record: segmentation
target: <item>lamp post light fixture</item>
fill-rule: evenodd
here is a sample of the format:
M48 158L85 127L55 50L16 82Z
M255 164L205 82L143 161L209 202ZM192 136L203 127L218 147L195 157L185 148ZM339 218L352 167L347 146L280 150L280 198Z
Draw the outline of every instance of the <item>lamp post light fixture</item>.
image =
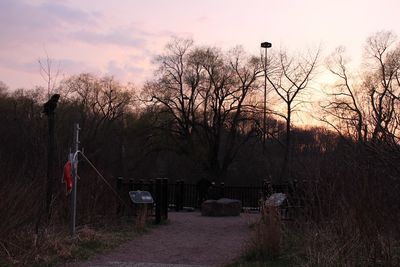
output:
M262 151L263 149L263 154L265 154L265 150L266 134L266 104L267 84L267 50L272 47L272 44L268 42L262 42L260 47L265 49L264 60L264 92L263 119L263 137L262 141L263 145Z

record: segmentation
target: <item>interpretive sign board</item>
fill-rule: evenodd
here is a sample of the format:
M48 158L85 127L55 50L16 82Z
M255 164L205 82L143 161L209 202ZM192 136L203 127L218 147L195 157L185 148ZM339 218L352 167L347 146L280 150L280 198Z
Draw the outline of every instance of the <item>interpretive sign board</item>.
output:
M286 195L282 193L273 193L265 202L266 206L272 206L277 207L281 206L286 199Z
M152 195L147 191L130 191L129 194L131 201L136 204L149 204L154 202Z

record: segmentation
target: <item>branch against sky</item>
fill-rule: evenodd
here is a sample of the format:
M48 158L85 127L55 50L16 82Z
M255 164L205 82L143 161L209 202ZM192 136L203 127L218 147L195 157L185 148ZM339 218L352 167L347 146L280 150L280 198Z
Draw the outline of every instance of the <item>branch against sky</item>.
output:
M165 114L159 126L162 130L167 131L174 142L173 147L177 148L178 152L190 156L194 160L201 164L205 171L210 175L210 179L224 181L228 168L234 160L242 145L257 133L259 123L254 115L256 108L250 99L252 95L257 93L258 86L257 79L262 68L257 59L246 54L243 49L237 48L225 53L214 47L196 47L191 40L183 39L174 39L166 46L165 53L155 59L158 66L155 79L149 82L144 89L144 98L148 100L148 104L156 107Z
M298 55L294 56L290 55L288 51L284 50L279 51L273 58L271 63L268 68L267 79L273 90L279 98L284 104L285 110L282 115L284 117L286 124L286 134L285 151L280 181L291 179L291 140L292 116L295 111L295 108L303 101L301 97L307 89L310 89L310 82L314 79L319 57L320 57L320 48L315 51L310 51L303 55Z
M348 66L348 60L343 47L339 47L328 59L328 67L330 71L337 79L333 86L329 88L326 102L322 106L325 113L325 118L331 120L330 125L334 125L336 130L340 131L342 135L355 138L359 143L371 140L377 142L397 143L399 140L399 128L400 116L399 111L400 84L398 80L400 65L400 44L397 40L396 36L391 32L385 31L380 31L368 37L365 45L363 70L359 74L351 73Z

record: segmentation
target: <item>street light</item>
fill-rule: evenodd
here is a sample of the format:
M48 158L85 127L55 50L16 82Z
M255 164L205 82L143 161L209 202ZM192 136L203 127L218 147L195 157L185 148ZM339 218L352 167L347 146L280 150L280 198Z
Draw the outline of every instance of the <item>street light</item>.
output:
M263 117L263 141L262 139L263 145L263 155L265 152L265 145L266 137L265 139L266 131L266 106L267 82L267 49L272 47L272 44L268 42L262 42L261 44L261 48L265 48L264 63L264 98Z

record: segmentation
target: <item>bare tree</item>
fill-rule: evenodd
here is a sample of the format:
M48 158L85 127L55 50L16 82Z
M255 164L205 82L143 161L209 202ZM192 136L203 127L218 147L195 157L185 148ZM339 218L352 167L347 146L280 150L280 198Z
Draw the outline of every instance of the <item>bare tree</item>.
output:
M159 66L156 79L148 83L145 89L145 96L151 99L150 104L156 106L167 114L170 120L164 120L162 127L168 131L179 151L202 163L204 170L213 178L223 182L229 166L233 161L241 146L256 130L255 124L250 123L253 119L254 106L247 102L247 97L254 93L257 86L257 76L262 70L257 59L246 55L240 47L234 50L228 55L215 48L195 48L191 40L173 40L166 48L166 53L155 60Z
M60 74L60 68L59 63L55 70L54 67L54 62L49 56L47 52L48 51L45 51L46 57L45 59L39 59L38 61L40 68L40 74L43 79L46 83L47 94L47 98L49 98L52 94L56 93L55 91L57 84L57 80Z
M400 88L399 78L400 58L400 43L396 41L396 37L393 32L382 31L368 37L365 52L366 52L367 66L369 70L365 75L363 79L363 84L368 92L370 98L372 133L372 141L383 140L397 143L398 139L399 115L398 110L399 106Z
M70 100L75 103L79 103L78 111L80 116L81 126L87 129L87 138L93 139L101 128L119 120L122 120L123 115L130 109L133 99L133 92L126 87L122 85L112 77L97 77L91 74L84 73L79 75L70 77L62 83L63 91L68 91Z
M381 142L397 144L400 136L398 132L400 115L398 111L400 103L399 101L400 93L399 73L400 63L400 47L395 36L392 32L381 31L376 33L368 38L366 44L364 58L365 63L364 70L360 75L356 75L349 73L344 48L339 48L333 53L328 61L328 68L337 78L335 85L331 87L328 96L327 103L323 105L325 113L331 118L335 118L334 121L325 120L340 133L355 138L359 143L369 141L373 143Z
M332 55L327 59L327 65L329 70L337 79L337 80L327 93L327 101L321 105L325 114L322 119L322 120L330 125L338 131L342 135L353 137L360 143L366 140L367 136L367 128L365 103L365 99L359 81L357 84L357 77L353 78L348 69L348 61L344 47L338 47Z
M292 116L298 106L305 101L301 97L309 87L310 81L314 78L314 74L319 56L319 49L314 53L309 53L305 56L289 56L287 51L281 51L273 60L271 64L268 68L267 79L273 88L275 92L283 102L285 106L285 112L274 112L286 120L286 134L284 158L282 170L281 179L290 179L291 173L291 132Z

